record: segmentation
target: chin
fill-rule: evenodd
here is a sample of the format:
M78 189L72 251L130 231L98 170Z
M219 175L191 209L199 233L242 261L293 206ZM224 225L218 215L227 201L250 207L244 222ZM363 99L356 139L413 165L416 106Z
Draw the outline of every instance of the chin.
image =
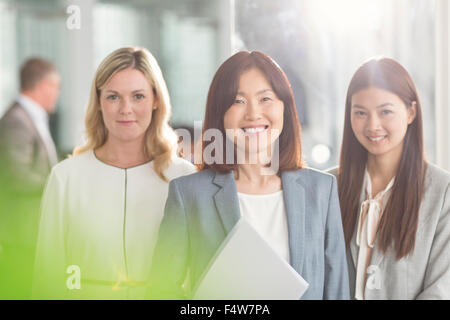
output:
M393 149L394 148L384 147L380 148L374 147L373 146L369 148L365 148L368 152L370 154L374 156L381 156L390 153Z

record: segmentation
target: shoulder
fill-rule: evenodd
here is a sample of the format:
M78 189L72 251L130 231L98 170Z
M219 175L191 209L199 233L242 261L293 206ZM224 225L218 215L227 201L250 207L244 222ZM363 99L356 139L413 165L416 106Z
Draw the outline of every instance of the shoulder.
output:
M216 175L214 171L207 169L208 170L203 170L187 175L179 177L171 181L171 184L175 185L181 189L187 191L185 190L190 190L194 192L200 188L204 191L210 190L209 186L213 184L213 181Z
M335 177L331 174L317 169L306 167L306 168L290 171L286 171L282 173L282 175L290 178L294 178L294 179L308 187L315 186L328 186L335 182Z
M304 168L299 170L289 171L284 171L281 176L283 185L289 189L288 185L294 184L298 184L302 186L306 193L308 197L320 199L329 199L331 193L333 193L333 189L337 188L336 178L332 175L328 173L316 169L308 168Z
M60 162L52 167L51 175L61 178L64 178L72 174L79 174L88 167L92 165L93 163L92 151L88 151L79 155L72 156Z
M204 199L210 199L217 191L219 187L216 186L213 181L214 181L216 174L213 170L202 170L192 174L179 177L174 179L170 181L169 186L169 194L177 194L182 197L184 203L188 203L208 201Z
M427 163L424 185L424 192L422 201L427 204L436 204L442 201L448 202L449 200L445 200L450 197L450 193L448 191L450 187L450 173L444 169L440 168L433 164Z
M338 178L338 174L339 166L336 166L325 170L325 172L330 174L337 178Z
M18 103L14 103L9 107L1 118L1 120L9 120L22 117L22 116L26 114L26 112Z
M7 130L12 130L22 132L27 126L32 125L32 121L26 112L19 104L15 103L7 110L0 120L0 128L2 131Z
M195 166L191 163L182 158L178 157L173 157L171 163L164 173L170 181L179 177L192 174L196 172L197 170Z
M429 163L427 163L425 179L426 179L426 185L427 185L433 188L441 188L449 186L450 182L450 172L447 171L433 164Z
M207 169L208 170L203 170L195 172L195 173L176 178L174 182L181 185L199 184L198 183L202 184L207 183L212 183L213 180L216 174L213 170Z

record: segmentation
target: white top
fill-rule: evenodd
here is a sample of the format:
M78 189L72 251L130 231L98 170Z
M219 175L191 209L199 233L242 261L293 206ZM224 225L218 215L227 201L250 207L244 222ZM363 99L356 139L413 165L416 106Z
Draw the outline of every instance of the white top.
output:
M283 190L270 194L255 195L251 194L238 193L241 216L249 222L249 223L267 242L279 255L289 263L290 259L289 248L288 227L285 206L284 207Z
M22 94L20 94L16 100L25 110L32 120L46 148L51 166L55 165L58 161L56 149L52 138L50 133L49 126L49 117L45 109L36 102L30 98Z
M156 173L151 162L127 169L123 169L106 164L97 159L93 151L62 161L52 169L43 198L41 222L37 248L35 276L33 286L33 298L104 299L138 299L144 297L154 248L168 193L168 183L163 181ZM175 158L165 174L169 180L195 172L195 166L180 158ZM76 289L79 283L82 289ZM78 277L82 282L77 282Z
M365 186L365 199L361 204L359 218L358 216L356 242L359 248L357 265L356 268L356 279L355 298L359 300L364 299L364 291L366 284L367 277L366 276L370 261L372 249L374 247L378 226L391 192L395 177L391 179L385 189L372 198L372 188L370 176L366 168L363 186Z

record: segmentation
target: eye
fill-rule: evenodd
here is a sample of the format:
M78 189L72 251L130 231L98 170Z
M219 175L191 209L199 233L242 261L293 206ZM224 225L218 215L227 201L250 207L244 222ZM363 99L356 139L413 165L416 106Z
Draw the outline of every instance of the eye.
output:
M107 99L110 100L117 100L118 98L118 96L113 94L114 95L111 95L107 96Z
M236 104L243 104L246 102L242 99L235 99L234 102Z
M361 117L366 115L367 114L363 111L356 111L353 113L357 116Z
M382 110L381 114L384 115L388 115L393 113L393 111L389 110L385 109L387 110Z
M136 94L135 97L136 99L140 100L145 98L146 97L142 94Z
M263 102L267 102L273 100L269 97L264 97L260 100Z

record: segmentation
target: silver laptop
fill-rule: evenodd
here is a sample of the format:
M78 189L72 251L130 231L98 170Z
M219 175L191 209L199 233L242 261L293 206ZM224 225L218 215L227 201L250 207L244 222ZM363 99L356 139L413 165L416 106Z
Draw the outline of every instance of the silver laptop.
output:
M304 294L309 285L282 257L278 255L251 225L242 217L228 235L212 259L201 278L193 296L193 300L297 300Z

